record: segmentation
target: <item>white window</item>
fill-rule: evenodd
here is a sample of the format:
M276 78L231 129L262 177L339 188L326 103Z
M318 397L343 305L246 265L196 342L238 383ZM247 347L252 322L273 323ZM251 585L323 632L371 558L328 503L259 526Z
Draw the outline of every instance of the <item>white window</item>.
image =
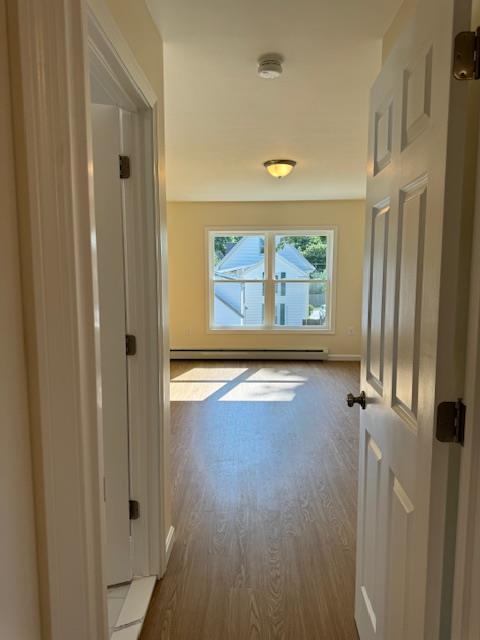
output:
M335 233L333 229L295 230L270 229L265 231L241 230L216 230L208 232L209 311L210 328L214 330L331 331L333 327L332 317L333 259Z

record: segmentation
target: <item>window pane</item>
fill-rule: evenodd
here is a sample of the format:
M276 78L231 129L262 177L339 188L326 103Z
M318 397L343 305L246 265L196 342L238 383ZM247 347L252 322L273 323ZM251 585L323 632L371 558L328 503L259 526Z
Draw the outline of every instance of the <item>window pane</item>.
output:
M302 236L275 236L275 243L276 248L275 259L275 279L328 279L327 270L327 250L328 236L324 235L306 235Z
M259 235L232 236L228 235L214 235L212 241L211 251L213 251L212 259L213 271L213 278L223 280L236 280L240 279L255 280L260 280L264 279L265 267L265 241L263 236Z
M264 304L263 283L221 282L214 283L214 301L213 318L214 326L221 327L255 327L262 326L264 322Z
M328 287L326 283L289 283L283 283L286 293L282 295L281 285L276 285L275 302L275 325L280 326L303 327L313 326L325 328L328 326L328 311L327 307L328 299Z

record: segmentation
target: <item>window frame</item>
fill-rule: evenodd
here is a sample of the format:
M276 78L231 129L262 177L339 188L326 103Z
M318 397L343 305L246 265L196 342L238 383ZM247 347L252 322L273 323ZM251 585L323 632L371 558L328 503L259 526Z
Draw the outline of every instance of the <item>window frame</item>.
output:
M336 291L337 269L337 227L333 225L310 226L306 227L270 226L243 226L243 227L219 225L205 228L206 273L208 293L207 297L206 320L207 333L244 334L277 334L282 333L325 334L335 334ZM222 235L254 236L261 235L265 237L264 248L265 270L264 279L252 280L238 280L245 283L263 283L265 292L264 299L264 326L223 326L214 324L214 283L222 281L213 279L213 237ZM329 237L327 248L327 272L329 276L328 280L314 279L275 279L275 236L301 236L324 235ZM275 325L275 285L285 283L310 283L327 282L327 315L328 321L324 327L312 325L292 326Z

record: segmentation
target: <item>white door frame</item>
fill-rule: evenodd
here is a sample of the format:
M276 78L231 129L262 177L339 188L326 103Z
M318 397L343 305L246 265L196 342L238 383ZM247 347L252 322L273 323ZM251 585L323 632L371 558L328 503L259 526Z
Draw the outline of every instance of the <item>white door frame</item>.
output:
M155 320L158 314L155 242L159 205L158 192L155 188L156 160L155 146L157 119L157 97L135 60L121 58L118 50L122 43L114 42L115 32L107 14L100 15L101 22L91 7L88 12L88 31L90 70L96 81L108 96L108 103L134 114L133 143L136 153L133 169L134 179L141 175L145 180L136 184L130 192L126 206L136 214L127 217L124 222L125 237L127 333L134 333L137 338L137 355L128 362L131 497L140 501L141 518L132 522L132 565L134 575L163 575L166 565L166 553L171 550L159 543L165 530L164 500L154 479L162 468L161 453L162 449L158 426L164 419L159 392L159 329Z
M480 627L480 549L478 545L480 538L480 143L477 147L474 217L473 224L471 259L469 305L468 320L464 401L467 407L466 414L465 445L461 453L460 488L459 492L455 571L453 601L452 640L477 640ZM479 102L474 103L474 117L480 122ZM473 155L469 161L474 162Z
M15 142L18 183L24 318L25 323L35 488L42 622L42 634L52 640L101 640L108 637L104 569L104 519L101 459L101 416L98 406L100 376L96 354L98 327L94 327L97 285L94 281L95 249L91 145L90 140L87 44L87 5L85 0L53 0L47 3L28 0L7 0L12 65ZM109 44L119 67L133 80L151 112L154 141L152 164L154 191L151 197L156 219L155 238L158 265L163 264L156 281L160 309L164 309L166 275L164 190L156 162L158 152L156 130L162 128L163 108L102 1L92 0L89 13ZM157 317L160 338L159 369L160 427L155 435L157 446L150 446L150 486L162 491L162 496L149 493L149 504L158 507L158 518L152 519L151 528L159 532L151 551L152 565L157 563L159 576L164 571L166 559L165 536L166 476L168 408L168 336L166 315Z

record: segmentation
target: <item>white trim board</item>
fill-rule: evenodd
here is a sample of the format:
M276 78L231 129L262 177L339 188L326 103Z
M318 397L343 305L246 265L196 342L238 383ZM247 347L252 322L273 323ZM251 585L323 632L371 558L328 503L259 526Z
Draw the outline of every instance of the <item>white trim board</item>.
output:
M134 575L153 575L162 576L166 568L165 542L162 538L167 525L165 521L165 492L163 488L167 484L164 441L168 420L168 396L164 388L164 370L170 363L163 358L164 327L161 305L160 266L162 262L160 210L160 187L158 183L157 156L157 136L159 112L157 97L103 3L91 0L88 12L88 33L91 75L106 98L106 103L123 108L122 118L131 119L133 135L124 141L126 155L134 154L140 168L124 186L123 198L127 205L144 213L140 216L127 216L124 226L125 234L127 309L127 332L137 336L137 354L128 371L130 424L137 427L130 429L130 441L131 497L140 500L142 517L132 523L133 551L132 557Z
M95 324L96 285L94 278L96 259L92 235L95 225L93 199L91 138L88 114L89 103L87 18L96 21L120 65L118 69L131 78L152 114L152 131L157 145L157 133L163 130L163 106L148 84L125 41L101 0L91 0L88 17L86 1L66 0L51 3L16 0L8 3L12 75L19 80L13 85L14 127L22 266L22 297L25 326L35 491L40 594L42 606L42 635L52 640L99 640L107 637L106 588L103 567L104 534L101 435L101 415L96 401L101 397L96 355L99 328ZM159 512L152 520L151 560L158 563L160 575L165 570L165 487L167 447L163 437L168 416L168 323L159 303L155 325L163 341L154 357L160 360L160 398L157 403L161 417L155 438L145 446L150 466L149 504L159 505ZM155 212L154 236L157 264L167 265L164 252L165 218L163 172L158 171L156 145L147 172L153 177L154 191L149 197ZM155 281L158 299L165 299L164 281L167 275L163 268Z
M89 95L86 70L85 4L76 0L49 3L17 0L8 5L12 76L19 80L14 85L14 122L23 281L22 292L26 335L33 464L34 468L40 593L42 608L42 636L51 640L79 640L104 638L107 630L102 544L103 536L99 439L100 417L97 411L97 376L95 350L93 263L92 236L93 213L89 165L90 155L87 110Z
M111 636L112 640L136 640L140 635L141 631L147 611L156 582L156 576L149 576L135 579L130 583L128 592L116 622L113 628L114 630Z

